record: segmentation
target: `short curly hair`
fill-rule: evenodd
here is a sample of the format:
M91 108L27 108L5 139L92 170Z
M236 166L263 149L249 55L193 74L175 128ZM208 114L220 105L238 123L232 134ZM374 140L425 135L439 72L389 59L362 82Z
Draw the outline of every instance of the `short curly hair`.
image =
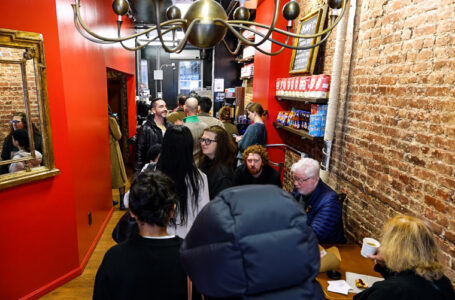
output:
M251 145L245 149L242 155L244 161L246 162L246 160L250 153L258 154L261 157L262 161L262 165L267 165L269 161L268 155L267 151L265 147L260 145Z
M152 225L156 225L162 227L166 226L177 203L177 197L175 191L174 182L166 175L160 171L150 170L146 169L145 171L139 174L137 178L133 181L130 192L129 205L132 212L137 218L138 220Z
M219 111L219 119L223 121L230 121L231 119L231 108L228 106L223 106Z

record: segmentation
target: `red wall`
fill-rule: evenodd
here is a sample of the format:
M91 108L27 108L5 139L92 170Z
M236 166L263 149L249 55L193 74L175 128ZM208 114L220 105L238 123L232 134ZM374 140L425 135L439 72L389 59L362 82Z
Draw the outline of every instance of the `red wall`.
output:
M134 134L135 125L134 76L134 53L111 46L101 46L87 41L81 37L74 27L72 17L71 0L17 0L0 2L0 9L6 12L0 20L0 27L43 33L46 61L49 104L56 167L61 170L61 174L53 178L22 186L0 191L0 235L2 239L0 250L0 299L16 299L20 297L34 297L79 274L96 241L102 227L112 209L108 136L106 67L110 67L128 74L128 93L130 124L130 133ZM110 0L82 0L82 8L88 23L96 28L115 22ZM88 211L94 216L92 226L88 225ZM104 19L98 15L106 15Z
M277 115L280 110L285 110L275 98L275 82L276 78L285 77L289 77L289 64L292 51L288 49L279 54L274 56L269 56L256 51L255 53L253 89L253 101L261 104L263 108L268 110L269 116L265 122L267 131L267 144L273 144L282 143L282 140L272 123L276 120ZM271 24L273 18L274 4L274 0L264 0L258 5L256 13L256 22L269 25ZM269 150L269 154L271 161L278 162L284 161L284 156L283 151ZM284 30L286 29L287 21L281 15L282 8L280 6L279 13L279 17L275 26ZM281 46L265 42L263 50L270 52L275 52L281 49ZM285 43L285 38L281 35L273 34L271 37ZM280 4L283 5L288 1L285 1Z

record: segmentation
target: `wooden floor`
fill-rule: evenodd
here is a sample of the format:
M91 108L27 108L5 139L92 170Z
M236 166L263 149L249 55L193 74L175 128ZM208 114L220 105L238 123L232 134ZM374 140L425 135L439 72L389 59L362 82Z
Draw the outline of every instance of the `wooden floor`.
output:
M39 299L63 299L67 300L78 299L92 299L94 281L98 268L101 263L105 253L111 247L116 244L113 240L111 236L113 230L118 221L125 212L118 210L118 204L112 215L110 220L105 229L99 241L86 266L82 274L78 277L70 281ZM113 191L113 195L114 199L118 199L118 191Z

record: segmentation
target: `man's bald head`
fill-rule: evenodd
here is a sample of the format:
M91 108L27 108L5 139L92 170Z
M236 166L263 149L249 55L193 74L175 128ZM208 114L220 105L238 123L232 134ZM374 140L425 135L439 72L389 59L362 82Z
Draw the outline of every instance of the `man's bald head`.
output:
M184 109L186 116L189 116L196 115L198 111L198 101L197 99L193 97L189 97L185 102Z

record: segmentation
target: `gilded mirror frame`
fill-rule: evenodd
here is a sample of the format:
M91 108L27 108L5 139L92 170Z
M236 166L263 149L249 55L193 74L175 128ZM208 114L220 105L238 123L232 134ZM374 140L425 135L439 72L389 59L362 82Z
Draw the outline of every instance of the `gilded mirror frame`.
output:
M31 155L26 157L6 160L0 160L0 165L4 165L19 162L25 162L26 170L10 173L0 175L0 190L18 185L32 182L57 175L61 172L55 168L55 164L53 152L52 138L49 115L46 75L46 68L42 35L37 33L19 31L0 28L0 49L6 49L10 48L14 51L24 49L23 58L7 60L0 58L0 64L20 65L22 88L24 103L24 109L27 119L27 127L30 143L30 151ZM31 106L29 95L29 89L34 88L33 92L37 102L37 108L34 108L39 115L39 129L42 141L42 161L41 166L30 168L28 162L35 158L34 134L32 129ZM34 79L32 87L27 86L28 77L26 67L27 63L32 64Z

